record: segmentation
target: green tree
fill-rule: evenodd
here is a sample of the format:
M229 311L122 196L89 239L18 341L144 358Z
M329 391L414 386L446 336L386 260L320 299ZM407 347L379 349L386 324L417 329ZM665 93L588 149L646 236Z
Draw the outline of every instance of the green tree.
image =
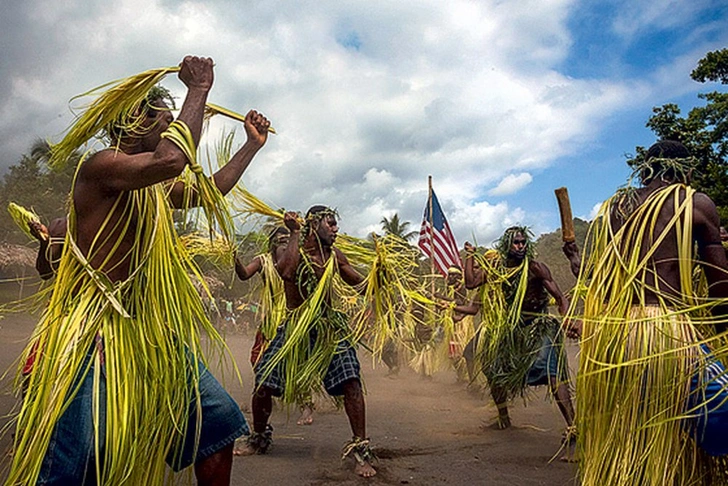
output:
M728 221L728 126L728 93L714 91L698 94L699 98L705 100L705 105L693 108L686 116L681 116L680 108L673 103L653 108L653 114L645 125L656 134L658 139L675 140L682 142L691 152L697 161L692 183L694 188L707 194L716 203L722 221ZM723 85L728 85L728 47L720 50L707 53L690 75L693 80L703 83L707 81L719 82ZM635 155L627 160L628 164L633 167L644 161L646 147L637 146Z
M410 222L406 221L401 221L397 212L391 218L383 217L380 223L385 234L396 236L408 241L419 232L413 231L406 231L410 225Z
M65 216L67 212L67 203L75 169L81 157L80 153L75 153L71 158L65 168L59 171L52 171L47 164L51 149L45 140L37 140L30 148L29 154L23 155L18 163L10 167L0 183L0 229L6 241L21 244L28 242L27 236L17 227L8 214L7 209L9 203L14 202L35 211L40 217L42 222L48 224L52 219Z

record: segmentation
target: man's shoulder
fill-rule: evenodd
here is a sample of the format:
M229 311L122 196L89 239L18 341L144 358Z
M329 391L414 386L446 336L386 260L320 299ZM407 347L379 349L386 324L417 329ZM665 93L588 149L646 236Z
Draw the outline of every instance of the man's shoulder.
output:
M118 155L124 153L112 148L106 148L92 154L82 162L79 168L78 177L80 179L100 177L105 171L105 167L114 162Z
M108 147L95 152L88 157L84 162L85 164L90 163L96 163L100 161L104 161L114 159L121 155L126 155L122 151L112 147Z
M540 268L548 268L546 264L541 261L536 260L534 259L530 259L529 262L529 266L533 268L539 267Z
M700 192L696 192L693 196L693 219L696 224L712 222L712 224L719 224L719 218L716 205L712 199L707 194Z
M693 194L693 205L703 205L711 207L715 207L715 202L705 193L697 191Z
M540 261L534 260L529 260L529 268L531 272L540 277L546 275L550 273L549 267L544 263Z

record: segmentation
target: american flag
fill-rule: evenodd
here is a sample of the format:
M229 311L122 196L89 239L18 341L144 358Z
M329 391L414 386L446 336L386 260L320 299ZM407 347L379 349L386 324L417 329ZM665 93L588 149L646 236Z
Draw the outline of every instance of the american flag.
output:
M428 200L425 210L418 243L419 248L428 256L433 258L435 265L442 275L447 275L448 268L453 265L462 266L456 241L438 201L434 191L430 191L432 202ZM432 219L430 216L430 207L432 207ZM431 237L434 240L434 246L431 242ZM434 256L432 250L433 245L434 247Z

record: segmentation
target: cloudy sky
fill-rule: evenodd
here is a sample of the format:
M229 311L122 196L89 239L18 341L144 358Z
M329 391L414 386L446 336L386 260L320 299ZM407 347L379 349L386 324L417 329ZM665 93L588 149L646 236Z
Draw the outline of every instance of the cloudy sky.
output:
M18 161L36 137L57 140L71 120L69 98L106 82L150 69L178 64L185 54L210 56L215 60L215 84L208 100L242 113L253 107L268 115L277 130L242 179L250 190L274 206L303 210L318 202L339 208L342 231L359 236L378 229L381 218L396 213L418 230L426 202L428 174L460 245L467 239L488 245L509 224L530 225L537 235L560 225L553 189L567 186L575 215L588 219L594 207L627 180L626 154L655 141L644 125L654 106L676 102L685 112L700 102L696 93L724 89L721 85L695 83L688 75L705 52L728 46L728 6L725 0L620 0L592 2L570 0L450 1L431 0L363 1L268 1L259 3L219 0L191 1L159 0L29 0L4 2L0 26L3 56L0 67L0 172ZM183 85L173 76L163 83L178 96L184 97ZM208 138L235 123L213 123Z

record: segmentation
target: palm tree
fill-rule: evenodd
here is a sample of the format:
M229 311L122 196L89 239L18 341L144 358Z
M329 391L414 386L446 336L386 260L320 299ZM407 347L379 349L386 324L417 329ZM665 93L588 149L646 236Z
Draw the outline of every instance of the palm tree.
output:
M391 218L383 217L380 223L385 234L389 235L393 235L403 239L403 240L408 241L419 232L416 231L411 231L407 232L408 227L410 226L410 222L406 221L401 221L397 213L395 213Z

